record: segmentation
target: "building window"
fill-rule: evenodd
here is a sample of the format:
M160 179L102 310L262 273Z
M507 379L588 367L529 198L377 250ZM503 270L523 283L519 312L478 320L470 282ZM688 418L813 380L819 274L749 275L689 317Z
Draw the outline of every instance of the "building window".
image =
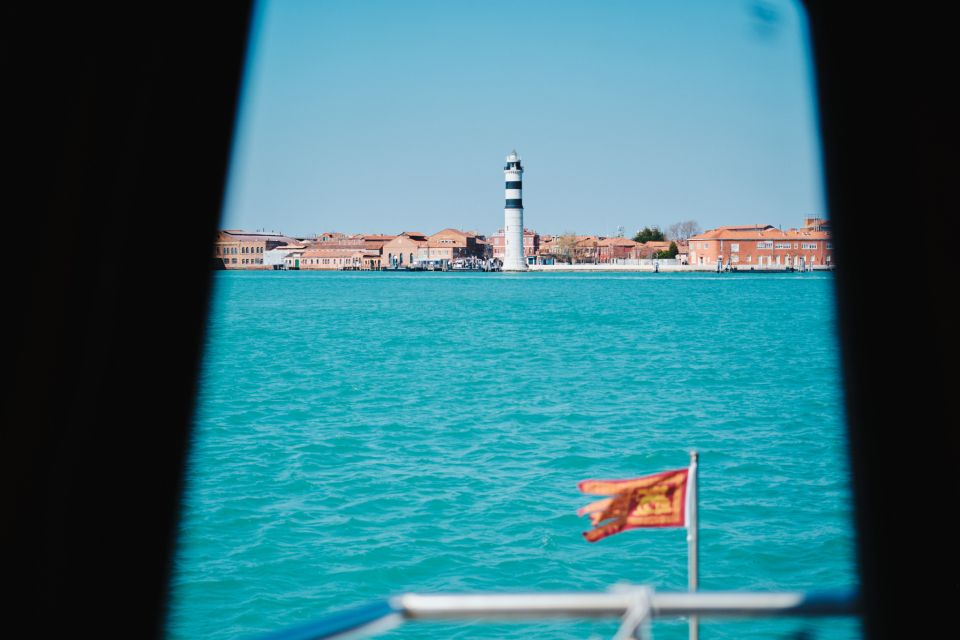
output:
M773 249L773 241L758 241L756 245L756 249Z
M732 243L730 246L730 251L733 253L738 253L739 251L739 244L737 243Z

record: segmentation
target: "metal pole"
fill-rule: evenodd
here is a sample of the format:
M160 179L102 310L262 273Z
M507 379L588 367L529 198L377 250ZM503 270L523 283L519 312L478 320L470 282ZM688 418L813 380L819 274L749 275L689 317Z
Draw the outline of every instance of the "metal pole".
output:
M690 451L690 462L688 486L689 495L687 521L688 561L688 590L692 593L698 591L698 451ZM699 640L699 616L691 615L689 619L689 640Z

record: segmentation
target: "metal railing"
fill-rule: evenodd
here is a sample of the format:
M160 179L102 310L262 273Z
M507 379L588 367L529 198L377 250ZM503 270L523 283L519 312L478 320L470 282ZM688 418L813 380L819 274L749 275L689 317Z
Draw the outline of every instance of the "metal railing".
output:
M266 636L261 640L314 640L363 636L382 632L408 621L451 620L513 621L552 618L621 618L623 622L618 638L638 637L642 626L652 619L698 616L702 618L725 618L854 616L860 612L857 591L789 592L743 592L733 591L667 592L657 593L647 587L622 587L606 592L500 593L427 594L409 593L328 616L310 623Z

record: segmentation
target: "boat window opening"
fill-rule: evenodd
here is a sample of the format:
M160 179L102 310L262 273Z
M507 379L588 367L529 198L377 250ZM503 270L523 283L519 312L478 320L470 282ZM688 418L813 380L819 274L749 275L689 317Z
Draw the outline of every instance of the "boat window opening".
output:
M673 3L390 3L260 1L256 3L222 221L210 255L215 274L166 627L167 637L250 638L404 593L606 591L624 582L668 593L688 588L688 541L683 527L638 528L587 543L592 520L576 515L589 501L577 487L582 480L637 478L686 466L697 451L698 590L794 592L856 589L855 544L833 293L833 247L826 204L807 18L800 3L785 0ZM390 637L613 637L620 623L616 619L509 622L449 620L394 628ZM835 618L700 620L710 637L860 638L857 616ZM678 639L688 633L688 620L654 620L655 635Z

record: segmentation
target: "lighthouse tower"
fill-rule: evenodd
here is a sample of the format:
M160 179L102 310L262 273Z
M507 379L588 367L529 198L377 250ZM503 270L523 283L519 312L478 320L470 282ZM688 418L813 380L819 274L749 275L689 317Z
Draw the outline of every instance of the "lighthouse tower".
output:
M507 271L525 271L527 267L523 245L524 235L522 193L522 179L523 169L520 158L514 149L506 159L505 174L504 245L504 260L502 270Z

